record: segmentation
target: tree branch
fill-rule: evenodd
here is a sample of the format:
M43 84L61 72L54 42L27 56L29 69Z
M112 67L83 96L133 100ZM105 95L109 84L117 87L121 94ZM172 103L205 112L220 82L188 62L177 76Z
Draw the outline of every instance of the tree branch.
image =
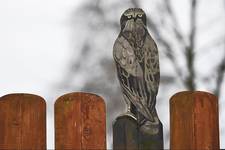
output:
M175 37L185 48L187 44L186 43L184 39L184 37L180 29L180 27L177 20L176 16L172 8L171 4L171 0L164 0L165 7L167 11L169 16L171 19L173 23L173 24L172 28L175 35Z
M225 52L224 55L223 59L219 65L218 68L217 72L216 87L214 91L214 94L217 95L218 99L220 96L220 95L222 84L224 80L225 70ZM224 51L225 49L225 37L224 39Z
M139 1L137 0L131 0L132 5L137 8L140 6Z
M224 81L225 69L225 52L224 55L223 59L219 65L218 67L217 74L216 83L216 87L214 91L214 94L219 98L222 85L223 81Z
M187 63L187 67L189 72L189 74L186 79L186 85L189 90L195 90L196 86L195 85L195 71L194 69L195 55L194 51L195 47L196 29L196 10L197 0L192 0L191 3L190 21L190 25L191 29L189 37L189 42L190 42L189 46L186 47L186 51L185 55Z

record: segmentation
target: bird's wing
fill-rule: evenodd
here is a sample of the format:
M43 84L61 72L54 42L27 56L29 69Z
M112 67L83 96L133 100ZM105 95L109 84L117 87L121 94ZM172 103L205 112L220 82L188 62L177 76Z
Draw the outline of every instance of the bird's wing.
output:
M116 63L117 68L117 72L121 87L122 87L123 94L127 99L133 103L138 110L140 112L147 118L150 120L154 120L148 108L148 104L149 94L147 90L148 90L146 86L143 71L144 67L139 63L136 57L133 49L130 45L128 41L122 36L119 36L116 41L113 48L113 53L114 59Z
M143 74L142 68L141 68L140 64L137 63L133 48L131 47L129 43L123 36L119 36L116 41L113 48L113 53L114 59L118 65L119 64L127 73L126 76L122 71L121 73L125 75L127 78L130 75L137 76L135 77L144 75Z
M158 92L159 83L160 79L160 74L159 61L159 57L158 50L157 46L154 41L151 37L151 36L147 34L145 41L144 47L143 48L145 53L144 56L144 68L145 66L144 76L147 87L151 94L151 98L149 100L148 105L150 108L154 107L155 103L155 99Z

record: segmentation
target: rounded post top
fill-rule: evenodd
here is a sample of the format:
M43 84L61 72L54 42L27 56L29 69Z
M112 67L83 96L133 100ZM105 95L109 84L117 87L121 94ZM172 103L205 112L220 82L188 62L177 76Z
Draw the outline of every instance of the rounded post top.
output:
M204 91L182 91L180 92L179 92L173 95L170 99L170 103L173 103L173 101L182 100L187 99L189 97L194 97L191 99L197 99L203 97L208 97L207 99L213 100L217 100L218 99L217 96L214 95L214 94Z
M10 93L12 94L7 94L1 97L0 98L0 102L3 101L10 100L14 100L16 99L21 100L19 99L23 100L25 99L28 100L33 100L37 101L37 100L44 104L45 106L46 104L46 102L44 98L38 95L27 93Z
M55 104L54 103L55 107L58 103L65 102L80 101L87 100L91 100L95 101L99 103L101 103L105 105L105 103L104 99L100 96L96 94L84 92L70 92L72 93L68 93L63 95L56 99Z

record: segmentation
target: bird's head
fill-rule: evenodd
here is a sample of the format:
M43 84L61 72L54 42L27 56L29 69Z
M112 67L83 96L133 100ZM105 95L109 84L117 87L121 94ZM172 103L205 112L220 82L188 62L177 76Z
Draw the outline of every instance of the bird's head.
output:
M120 19L121 30L123 30L126 26L130 26L127 28L132 28L133 26L133 24L141 24L145 26L146 26L146 15L144 11L140 8L130 8L126 10L122 15Z

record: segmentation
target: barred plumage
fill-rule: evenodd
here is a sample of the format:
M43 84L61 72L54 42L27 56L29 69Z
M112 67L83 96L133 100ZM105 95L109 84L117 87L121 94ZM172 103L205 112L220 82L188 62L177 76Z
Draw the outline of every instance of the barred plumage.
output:
M113 49L113 54L116 65L118 77L122 90L124 98L128 106L128 113L134 112L134 116L136 111L140 113L142 117L141 121L145 124L147 120L153 124L158 123L158 117L155 108L156 100L156 96L158 92L159 82L160 78L159 61L158 49L154 41L148 32L146 26L146 16L143 10L139 8L132 8L125 11L121 17L120 23L121 25L121 30L119 35L115 42Z

